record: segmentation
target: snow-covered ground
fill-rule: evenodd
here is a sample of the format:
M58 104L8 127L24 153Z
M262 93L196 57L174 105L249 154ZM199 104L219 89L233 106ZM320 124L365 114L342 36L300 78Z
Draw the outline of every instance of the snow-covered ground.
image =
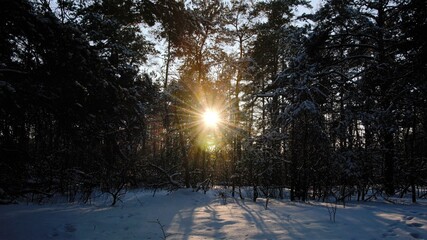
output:
M261 199L256 203L228 198L226 205L218 196L218 191L212 190L205 194L184 189L170 193L160 191L153 197L151 191L130 191L117 206L111 208L106 200L90 204L76 204L52 203L40 205L28 204L0 205L0 240L26 239L138 239L172 239L427 239L427 206L422 204L400 205L381 202L351 202L344 208L338 206L335 223L330 221L327 207L320 203L298 203L286 201L270 200L268 210L264 208L265 200Z

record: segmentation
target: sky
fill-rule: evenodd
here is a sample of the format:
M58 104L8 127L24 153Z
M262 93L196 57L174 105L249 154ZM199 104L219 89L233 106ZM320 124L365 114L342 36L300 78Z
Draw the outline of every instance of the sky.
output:
M309 1L311 6L313 7L311 9L305 8L307 7L302 7L302 6L297 8L297 12L298 14L301 13L312 13L319 9L322 3L322 0L313 0Z
M147 33L147 39L152 42L156 43L155 48L159 53L151 55L148 61L145 65L141 67L141 71L150 74L153 79L157 79L162 81L164 73L164 69L163 68L164 62L165 42L157 39L152 35L154 32L156 27L149 29L143 29L143 32ZM312 8L308 8L303 6L299 7L295 10L297 16L306 13L313 13L320 8L323 0L311 0L309 2ZM169 77L172 79L178 77L173 75L177 72L176 66L172 66L172 68L170 71L171 76Z

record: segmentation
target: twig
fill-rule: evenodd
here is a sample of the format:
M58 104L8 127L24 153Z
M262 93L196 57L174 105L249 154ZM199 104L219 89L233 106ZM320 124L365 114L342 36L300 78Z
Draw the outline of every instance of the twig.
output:
M158 218L157 220L156 218L156 221L151 221L158 224L159 225L162 232L163 237L162 235L161 239L166 240L170 235L171 234L167 234L164 228L166 226L162 224L161 223Z
M143 206L143 204L137 196L135 192L134 193L135 197L140 205L141 205L142 208Z

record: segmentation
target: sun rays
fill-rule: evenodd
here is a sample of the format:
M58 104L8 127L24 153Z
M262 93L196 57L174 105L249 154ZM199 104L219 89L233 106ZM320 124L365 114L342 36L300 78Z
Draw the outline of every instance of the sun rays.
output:
M189 134L191 141L202 147L206 147L208 149L216 149L225 144L225 136L235 131L239 131L238 127L234 126L230 116L236 115L233 111L233 102L227 101L224 96L213 89L191 86L186 85L184 88L180 88L180 92L169 92L169 96L174 103L175 109L173 115L177 116L177 126L180 130Z
M204 124L208 127L215 128L220 122L220 116L216 110L212 109L207 109L203 114L203 120Z

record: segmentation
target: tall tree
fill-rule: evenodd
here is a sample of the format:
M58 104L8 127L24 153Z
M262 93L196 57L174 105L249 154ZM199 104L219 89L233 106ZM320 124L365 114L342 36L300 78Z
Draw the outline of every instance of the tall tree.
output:
M253 59L254 79L253 83L257 85L260 92L259 96L261 107L260 120L260 124L259 128L263 137L261 149L263 153L262 161L266 162L265 166L272 169L264 176L269 176L272 180L263 182L267 187L271 185L283 185L284 166L285 162L282 154L284 153L284 133L279 121L279 116L283 110L284 98L281 97L281 90L282 86L276 86L275 84L280 72L284 70L287 66L289 57L293 54L292 43L292 29L297 29L290 24L294 16L293 8L302 4L308 4L304 1L272 1L268 2L262 2L257 5L252 13L258 16L264 16L267 21L260 23L256 28L256 39L253 44L251 55ZM256 183L253 184L255 189Z

